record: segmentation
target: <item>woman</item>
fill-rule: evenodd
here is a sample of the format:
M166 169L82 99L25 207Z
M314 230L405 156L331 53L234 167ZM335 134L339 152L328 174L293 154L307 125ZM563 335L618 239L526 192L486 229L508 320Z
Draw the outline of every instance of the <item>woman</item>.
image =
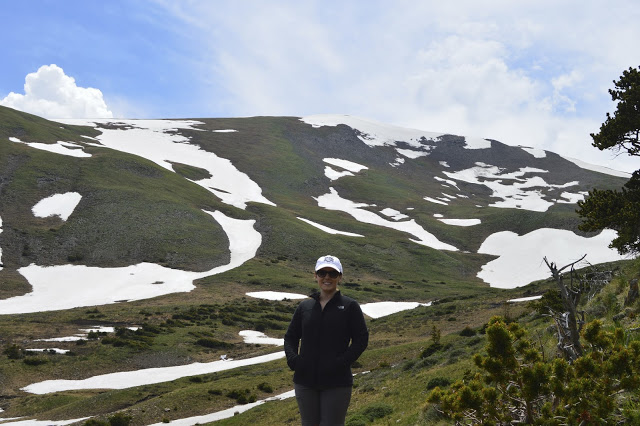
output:
M288 366L295 371L294 376L295 391L303 426L319 425L324 426L344 425L347 410L351 396L353 381L351 370L351 364L358 359L367 346L369 335L361 309L356 301L341 294L338 288L343 272L342 266L338 257L327 255L319 258L316 263L314 276L320 290L299 304L294 314L285 336L285 350Z

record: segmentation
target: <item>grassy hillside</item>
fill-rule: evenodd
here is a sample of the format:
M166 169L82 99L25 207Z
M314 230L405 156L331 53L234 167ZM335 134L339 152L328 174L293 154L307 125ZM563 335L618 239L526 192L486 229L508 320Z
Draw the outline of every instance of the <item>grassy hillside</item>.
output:
M625 180L585 171L550 153L546 159L534 159L522 150L493 142L495 150L465 150L462 138L449 136L428 156L407 162L403 167L391 167L398 155L392 147L370 148L347 126L314 128L294 118L203 119L197 130L179 130L191 143L227 159L260 186L265 197L277 206L250 202L245 211L224 203L209 191L193 182L211 176L208 170L174 161L172 171L144 158L97 145L98 128L64 125L0 107L0 240L3 268L0 272L0 300L32 291L18 270L31 264L115 267L150 262L177 269L201 272L229 262L229 239L219 224L202 210L219 211L236 219L252 219L263 240L256 256L238 268L196 281L196 290L132 302L21 315L0 315L0 405L4 417L32 416L42 420L70 419L91 416L104 420L118 412L132 417L131 425L143 425L208 413L291 390L291 375L284 360L121 390L83 390L33 396L19 389L30 384L49 379L81 379L106 373L220 360L220 355L241 359L282 350L270 346L245 344L237 332L254 329L281 339L297 301L267 302L245 296L247 292L270 290L307 294L315 289L311 268L318 255L329 253L340 256L346 269L341 291L363 303L382 301L434 302L430 305L369 321L371 344L354 369L356 386L349 414L352 424L393 424L405 425L447 423L425 404L429 383L458 380L473 365L470 356L484 348L483 325L494 315L509 316L538 332L547 348L554 344L546 320L534 314L528 304L505 304L509 298L541 294L553 284L543 281L510 291L491 288L476 275L493 256L475 253L484 240L493 233L508 230L521 235L543 227L578 231L574 204L556 204L545 212L489 207L496 200L486 186L460 182L460 197L446 206L426 202L423 197L440 197L446 190L435 177L444 177L442 161L463 169L482 161L514 172L527 165L549 169L547 182L559 185L578 179L576 190L619 187ZM357 221L345 212L319 208L316 199L333 188L345 199L367 204L376 213L387 207L411 213L411 218L443 242L456 246L461 251L442 251L414 243L406 233ZM267 403L218 424L282 425L299 423L294 399ZM30 209L49 195L77 191L83 198L68 220L35 217ZM326 157L345 158L370 167L354 176L331 181L324 173ZM75 158L35 149L8 139L43 143L76 142L91 158ZM639 272L634 262L621 262L621 274L598 303L609 306L622 297L623 282ZM92 333L79 342L42 342L37 339L67 336L95 326L116 326L116 333ZM482 219L480 225L468 227L447 226L433 216ZM363 238L327 234L297 218L301 217L340 230L360 234ZM433 327L441 331L443 348L428 354ZM71 351L64 354L24 352L29 348L59 348ZM609 322L614 311L607 308L603 315ZM238 132L214 132L231 128Z
M79 327L110 324L124 326L145 324L145 333L123 333L94 336L82 343L50 343L46 345L73 349L68 355L27 355L21 359L0 358L4 393L0 403L8 416L36 416L41 419L67 419L90 415L106 419L117 411L132 416L132 424L139 425L192 416L224 409L254 398L263 399L292 389L291 374L283 360L224 372L190 377L171 382L119 390L69 391L46 395L30 395L10 390L50 377L78 378L110 371L135 369L216 360L224 353L235 359L273 351L272 347L242 344L237 332L242 329L258 329L273 337L281 337L296 303L260 301L240 296L246 291L255 290L256 284L239 284L234 278L220 275L216 282L206 281L190 295L173 295L154 300L53 313L43 313L2 318L0 332L8 341L21 343L40 336L73 334ZM492 316L499 315L519 321L542 343L548 356L553 357L555 345L552 322L539 314L527 303L505 304L503 296L484 294L471 297L446 298L431 307L423 307L368 322L372 342L355 367L355 390L348 417L376 413L389 413L382 418L365 424L396 424L407 425L448 424L426 402L426 395L433 384L445 385L461 378L465 371L476 371L470 355L483 351L485 339L481 329ZM613 317L621 311L628 280L640 273L640 264L628 261L620 264L617 278L584 307L589 319L602 318L608 326L614 325ZM247 424L274 425L299 423L295 401L291 399L266 404L216 424ZM636 328L637 303L627 310L621 321L627 328ZM441 348L431 351L433 326L442 332ZM542 282L530 288L521 289L520 294L552 288L552 283Z
M19 139L24 142L54 143L58 141L62 141L83 142L87 140L84 136L93 137L97 136L100 132L90 127L78 126L68 126L47 120L37 116L2 106L0 106L0 138L5 139L12 137Z

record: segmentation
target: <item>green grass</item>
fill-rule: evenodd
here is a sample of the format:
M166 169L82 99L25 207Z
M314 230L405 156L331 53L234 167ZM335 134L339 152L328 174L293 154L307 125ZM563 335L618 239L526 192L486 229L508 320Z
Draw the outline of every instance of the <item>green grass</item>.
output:
M201 168L179 163L173 162L172 166L175 172L188 179L194 181L211 178L210 172Z
M9 199L21 199L20 203L3 204L0 214L15 229L20 229L20 234L9 234L3 259L5 265L16 267L35 262L39 264L59 264L77 261L90 265L117 266L143 261L192 270L206 270L227 260L227 237L215 220L201 209L229 211L227 206L221 206L209 192L197 185L148 161L126 154L100 148L86 148L95 155L87 159L59 156L52 163L48 153L16 144L0 144L6 155L21 158L23 163L11 176L4 195ZM84 198L66 223L55 217L42 219L34 217L29 209L38 202L51 194L78 191ZM34 188L34 182L43 182Z
M298 301L270 302L249 298L245 292L270 290L308 294L316 288L311 269L316 257L330 253L342 258L345 269L342 291L362 303L381 301L431 301L435 304L368 321L371 334L370 345L354 370L356 385L348 416L353 419L381 412L370 424L447 424L425 405L428 382L439 378L458 379L473 366L469 356L483 348L483 335L461 336L463 330L479 331L494 314L517 318L537 332L551 357L554 344L547 320L533 315L529 304L506 305L506 299L541 293L554 285L544 280L519 289L501 290L489 287L475 275L493 257L474 253L489 234L508 229L521 235L543 226L575 230L577 219L571 205L557 205L544 212L485 207L494 201L486 188L460 183L461 192L475 198L461 198L444 207L421 199L449 191L435 181L437 158L428 156L396 169L388 165L397 155L391 147L375 150L359 142L354 132L343 126L314 129L295 118L205 119L204 130L236 128L236 134L182 130L193 142L226 158L258 184L277 207L251 202L244 211L225 204L205 189L189 181L208 177L208 172L192 166L173 163L175 173L143 158L101 147L85 146L92 158L75 158L52 154L6 140L11 136L28 142L89 141L81 136L97 136L97 129L63 125L0 107L0 216L3 220L0 298L28 293L30 286L16 270L30 264L48 265L65 264L119 266L148 261L174 268L203 271L228 262L228 240L219 224L201 210L220 211L233 218L253 220L263 239L256 257L236 269L197 280L194 291L132 302L21 315L0 315L0 352L14 343L23 347L62 347L72 351L71 355L28 355L48 362L32 365L0 355L0 407L5 417L30 416L50 420L95 416L104 420L118 411L132 416L134 426L197 415L234 407L242 396L263 399L292 389L291 374L284 361L123 390L96 390L30 395L18 390L29 384L54 378L77 379L118 371L215 361L224 354L237 359L269 353L278 348L244 344L237 332L247 329L264 331L268 336L281 338ZM327 193L332 186L346 199L371 204L367 209L376 213L387 206L404 212L411 206L411 218L442 241L472 253L433 250L410 241L410 234L355 221L349 214L319 208L314 198ZM279 425L300 423L294 399L266 403L217 425ZM34 204L51 194L77 190L84 198L66 223L57 218L35 218L30 212ZM147 325L147 334L111 334L81 343L37 343L34 339L73 335L80 329L98 325L123 327ZM333 182L324 176L325 157L347 158L371 165L369 169ZM612 322L623 293L620 283L608 288L587 307ZM465 228L446 225L434 218L436 212L448 218L480 218L483 224ZM302 217L335 229L361 234L364 238L330 235L298 219ZM442 348L425 357L420 357L430 345L433 326L442 331ZM586 175L585 186L599 181L612 188L622 180ZM640 272L633 262L619 262L628 277Z
M254 329L267 318L266 334L273 337L282 336L296 302L267 302L239 296L225 291L225 284L221 282L200 287L195 305L193 295L169 295L155 300L103 306L98 308L2 317L0 321L0 334L8 341L22 341L52 334L56 324L68 324L55 335L70 333L82 323L131 325L154 324L164 331L154 335L149 347L112 346L93 339L82 345L55 343L73 349L75 356L43 355L51 362L38 366L29 366L20 361L0 357L0 369L10 390L50 377L82 377L127 368L143 368L161 364L174 365L186 362L217 360L223 352L236 359L273 351L273 347L243 344L237 332L242 329ZM532 313L529 304L504 305L505 295L488 293L479 296L452 296L431 307L422 307L374 320L368 320L371 336L370 344L355 368L355 385L349 418L380 409L381 404L390 405L392 412L369 424L427 425L443 421L425 404L428 382L437 378L460 379L466 370L474 371L471 355L484 349L484 337L481 333L467 337L459 335L466 327L479 331L492 315L502 315L518 318L536 333L552 355L555 340L548 330L549 320ZM33 416L50 419L67 419L90 415L104 420L118 410L133 417L132 425L140 425L214 412L238 405L238 394L263 399L292 389L291 374L283 359L266 364L121 390L63 392L47 395L14 394L9 406L4 406L7 416ZM271 402L218 423L223 425L256 424L264 425L295 424L299 422L295 400ZM421 355L432 343L431 331L434 325L442 331L441 348L425 356ZM203 347L196 343L203 336L230 343L233 347L221 349ZM613 293L619 303L624 294L624 286L616 281L603 294ZM627 277L637 273L637 264L622 263ZM231 323L223 324L224 314L230 314ZM591 305L604 304L603 300L595 298ZM264 383L268 384L273 392L264 392Z
M10 137L14 137L24 142L55 143L59 141L76 142L86 142L90 140L82 137L83 136L95 137L101 133L97 130L87 126L71 126L53 122L34 115L21 112L0 105L0 137L4 139Z

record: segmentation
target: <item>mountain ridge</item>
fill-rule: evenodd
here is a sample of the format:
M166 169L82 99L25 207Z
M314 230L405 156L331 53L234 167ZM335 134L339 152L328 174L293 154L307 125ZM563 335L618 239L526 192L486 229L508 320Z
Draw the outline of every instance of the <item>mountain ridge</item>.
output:
M91 181L113 184L114 189L86 190L74 215L87 214L84 220L46 218L29 221L35 230L26 241L12 224L14 216L27 216L28 205L12 202L12 208L0 211L6 229L0 236L6 265L17 270L32 263L48 265L71 263L96 266L125 265L137 260L202 271L223 263L228 254L211 255L211 248L203 251L208 260L186 261L185 255L173 255L181 232L188 234L200 253L209 239L225 241L220 231L199 242L196 234L184 230L185 226L203 227L207 219L192 202L239 217L256 217L256 203L270 205L317 223L355 233L359 227L380 226L411 235L410 242L458 251L475 252L506 216L510 225L501 230L523 235L542 226L568 230L580 236L588 235L577 230L578 219L562 203L570 206L595 186L602 188L620 187L623 179L587 170L553 153L533 155L525 149L486 139L469 142L463 137L388 126L349 116L323 116L305 117L259 117L240 119L159 120L63 120L60 131L73 133L70 147L54 142L74 155L84 151L95 157L86 159L32 149L38 141L24 142L14 135L28 136L29 130L3 129L3 145L24 151L6 156L2 182L6 185L20 155L50 157L68 164L63 171L52 166L51 161L39 173L54 175L34 177L40 195L27 200L32 207L45 194L77 189L90 169L79 164L93 162ZM367 167L334 180L326 174L348 171L323 160L334 157ZM180 164L203 171L213 178L180 181ZM193 196L188 212L175 205L178 187L189 187ZM136 243L121 230L149 227L152 235L154 227L161 231L156 238L136 232ZM111 222L115 224L106 236L94 235L96 222L102 227ZM176 232L157 224L168 213L181 219L167 219ZM474 227L455 227L449 223L475 219ZM388 208L402 215L389 218L381 213ZM199 157L210 157L219 163L210 167ZM151 207L158 210L149 216L138 213ZM143 209L139 197L152 197ZM17 198L17 192L3 191L2 195ZM346 125L354 120L361 130ZM141 254L151 247L156 255ZM258 229L264 213L257 213ZM192 260L194 249L185 249ZM206 198L202 188L215 196ZM43 133L38 126L33 137ZM162 152L169 146L174 154ZM75 128L68 123L85 124Z

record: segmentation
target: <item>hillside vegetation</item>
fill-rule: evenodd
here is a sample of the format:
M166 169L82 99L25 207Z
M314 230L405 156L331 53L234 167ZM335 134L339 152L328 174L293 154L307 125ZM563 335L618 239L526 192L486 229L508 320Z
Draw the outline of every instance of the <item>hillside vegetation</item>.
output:
M90 389L31 394L21 388L47 380L77 380L108 373L218 361L223 356L239 360L282 350L268 345L246 344L238 333L242 330L262 331L269 337L282 338L298 301L266 301L246 296L248 292L268 290L307 294L314 290L312 264L319 255L330 253L340 256L346 269L341 291L362 303L401 300L433 304L368 321L371 343L354 368L355 386L348 425L391 424L408 425L451 424L427 398L433 388L447 389L456 381L478 371L472 356L486 349L485 325L496 315L518 322L537 339L548 359L555 357L552 324L529 303L506 303L511 298L541 295L555 284L544 280L509 290L496 289L477 277L479 270L496 256L478 253L479 246L492 234L506 230L521 235L543 228L567 229L583 237L594 235L578 231L575 204L554 202L546 211L493 207L495 196L487 186L459 181L456 201L445 205L424 201L455 190L442 187L443 171L467 169L480 162L514 173L526 167L545 169L545 181L558 187L533 187L548 199L560 199L566 183L578 181L573 191L621 187L625 179L582 169L552 153L537 159L522 150L492 141L490 150L467 150L461 137L446 134L429 154L392 167L399 154L390 146L373 148L364 144L355 130L345 125L315 128L292 117L200 120L196 128L167 131L187 138L190 144L228 160L261 188L263 196L272 203L248 202L245 210L227 203L197 182L211 177L213 172L167 158L171 169L145 158L101 145L98 138L106 129L127 131L131 123L103 123L97 128L56 123L0 107L0 190L1 246L0 300L28 294L32 289L20 270L31 265L69 265L112 268L147 262L185 271L205 271L230 262L229 236L206 211L220 211L232 219L251 220L263 239L256 255L242 266L197 280L193 291L140 300L55 311L6 315L0 312L0 405L2 416L57 420L93 417L93 421L145 425L206 414L278 395L292 389L292 374L283 360L123 389ZM433 249L406 232L359 221L343 211L320 208L317 200L333 188L342 198L368 205L369 212L392 208L407 214L441 241L456 247L458 251ZM640 268L635 261L621 261L610 266L618 271L615 280L585 306L590 319L601 319L606 327L614 327L614 317L628 329L636 328L637 303L621 310L628 280L638 275ZM216 424L284 425L300 422L294 398L263 404ZM82 194L81 201L66 222L57 216L36 218L31 208L49 195L69 192ZM325 175L326 157L346 159L369 167L353 176L332 180ZM92 156L81 158L52 153L24 144L36 142L54 145L61 140ZM67 342L38 340L71 335L98 326L115 328L113 332L90 332L80 340ZM481 225L465 227L447 225L434 217L481 219ZM302 221L298 217L365 237L332 235ZM66 354L25 351L34 348L66 349ZM575 257L585 254L577 246ZM237 132L213 132L230 128Z
M206 282L192 297L172 296L152 301L106 306L89 310L77 309L61 313L44 313L3 318L2 335L8 337L1 360L4 392L0 401L8 416L35 416L42 419L66 419L93 416L107 420L118 413L131 417L131 424L140 425L193 416L272 396L291 389L291 374L284 360L212 374L198 375L170 382L121 390L67 391L44 395L33 395L8 391L48 378L80 378L105 372L211 361L225 354L233 358L249 357L272 351L270 347L240 343L236 332L241 329L264 330L268 336L281 337L296 303L261 301L232 295L251 289L220 278ZM452 424L426 398L436 386L446 390L457 381L480 371L473 361L473 354L485 353L487 324L492 317L499 316L521 324L549 362L557 356L553 321L539 313L534 303L505 303L503 298L487 295L448 298L430 306L368 321L372 341L354 369L356 386L349 414L350 424L393 424L411 425ZM640 264L627 262L613 267L619 268L616 278L583 307L589 320L600 319L606 331L623 325L627 341L637 341L639 304L623 307L630 277L639 276ZM115 333L91 335L78 343L55 343L71 349L66 355L31 354L21 351L34 336L69 335L81 328L96 324L143 325L141 331L131 332L119 327ZM267 425L298 424L297 407L293 398L265 404L217 424L254 424ZM637 417L636 392L623 395L625 403L615 410ZM540 282L523 291L553 289L553 282ZM434 340L434 329L441 337Z

